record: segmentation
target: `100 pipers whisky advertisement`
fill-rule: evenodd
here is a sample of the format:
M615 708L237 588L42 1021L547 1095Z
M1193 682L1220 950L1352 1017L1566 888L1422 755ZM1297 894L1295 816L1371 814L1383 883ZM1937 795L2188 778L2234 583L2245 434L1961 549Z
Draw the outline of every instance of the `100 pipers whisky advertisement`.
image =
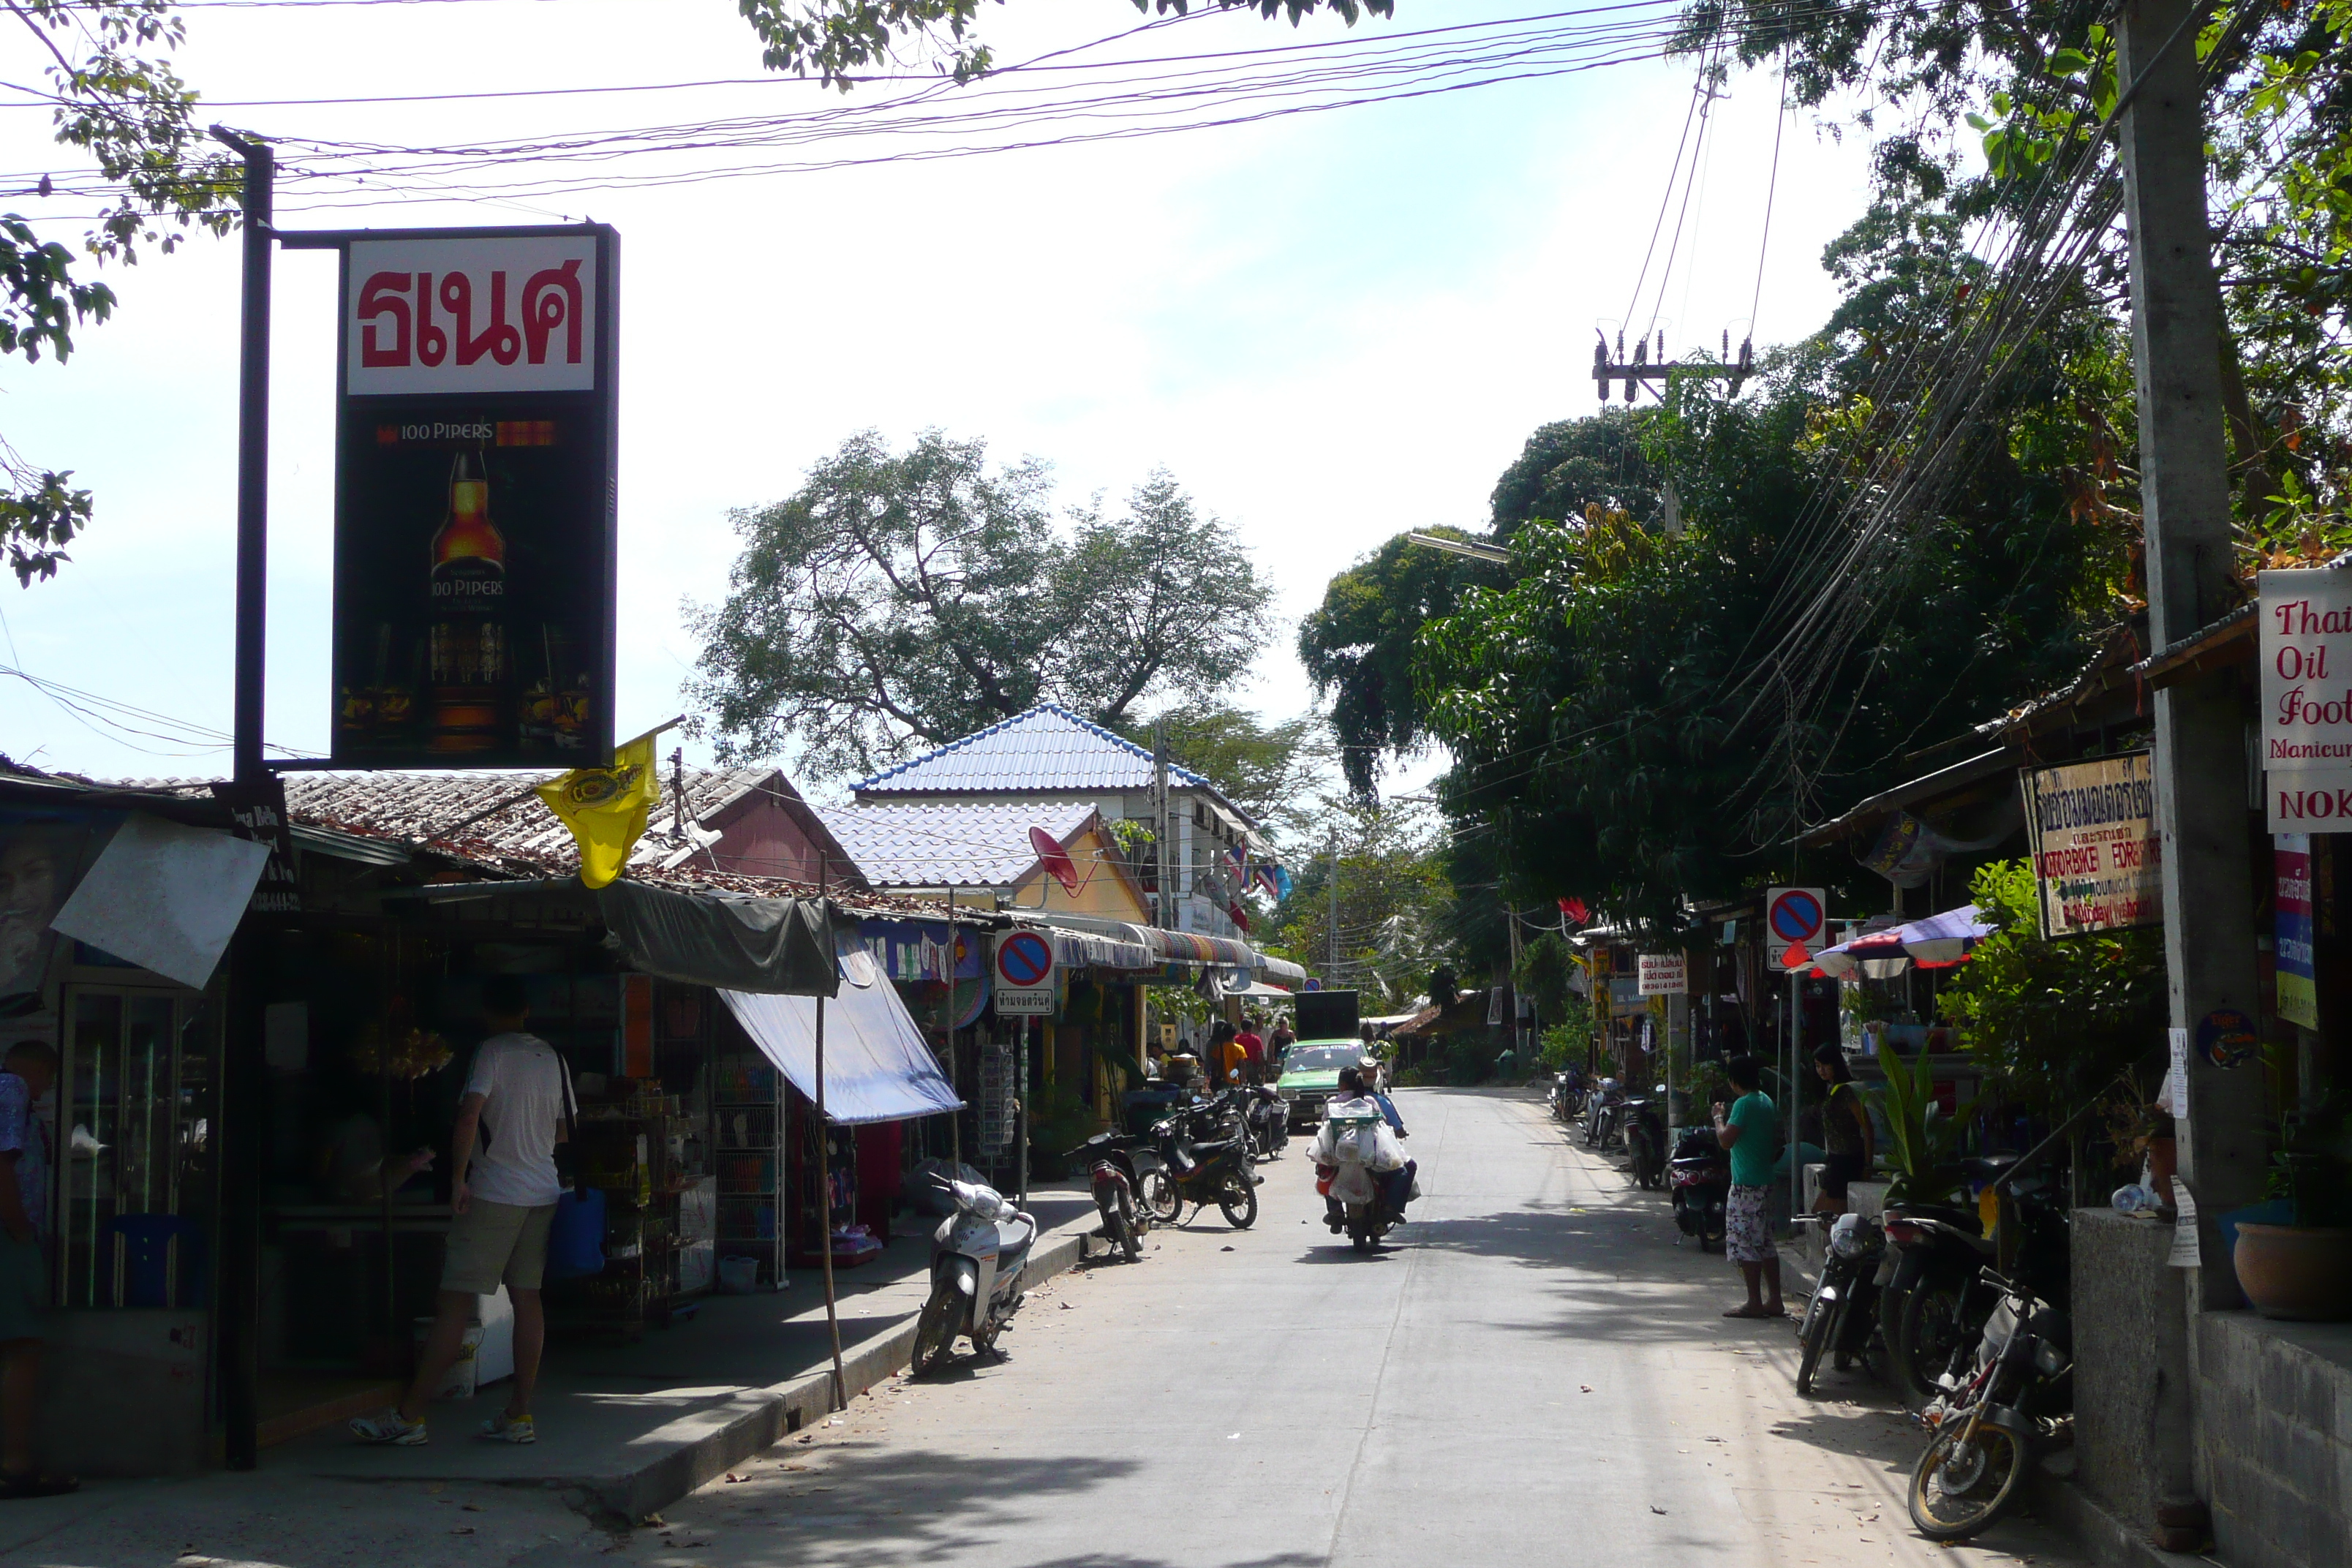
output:
M610 228L548 230L457 230L352 240L344 249L335 534L332 760L339 765L377 768L601 764L612 749L616 531L613 300L616 239Z

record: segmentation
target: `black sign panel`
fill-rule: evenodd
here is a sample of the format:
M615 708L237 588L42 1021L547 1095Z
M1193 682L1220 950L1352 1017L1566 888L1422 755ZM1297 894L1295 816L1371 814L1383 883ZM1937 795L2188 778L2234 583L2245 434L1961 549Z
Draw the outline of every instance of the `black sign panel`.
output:
M613 749L616 523L613 297L617 237L597 228L433 231L355 239L345 247L335 527L332 762L359 768L563 766L603 763Z

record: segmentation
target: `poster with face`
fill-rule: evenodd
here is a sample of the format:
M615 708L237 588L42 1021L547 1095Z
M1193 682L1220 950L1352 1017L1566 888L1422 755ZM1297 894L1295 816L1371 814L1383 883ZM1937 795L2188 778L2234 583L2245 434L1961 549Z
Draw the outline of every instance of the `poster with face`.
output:
M37 1011L42 1005L41 988L59 938L49 923L118 825L120 813L58 812L0 812L0 1018L14 1018Z

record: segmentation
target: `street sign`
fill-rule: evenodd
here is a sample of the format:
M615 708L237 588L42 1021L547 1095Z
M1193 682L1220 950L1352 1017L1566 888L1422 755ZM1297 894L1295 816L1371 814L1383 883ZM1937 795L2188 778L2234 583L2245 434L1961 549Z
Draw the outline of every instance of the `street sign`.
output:
M2144 751L2026 773L2022 780L2030 851L2038 886L2042 933L2050 938L2162 923L2161 845L2155 820L2152 757Z
M999 937L994 952L993 1002L998 1016L1049 1016L1055 1012L1055 954L1050 937L1034 931L1018 930Z
M342 238L333 583L331 757L339 765L362 768L562 766L604 763L613 751L616 586L615 279L618 237L604 225L557 227L430 230Z
M1665 953L1642 953L1637 955L1638 994L1642 996L1685 994L1687 990L1685 955L1680 952Z
M1818 943L1825 925L1825 894L1822 889L1794 888L1771 888L1767 890L1764 927L1768 951L1785 968L1799 968L1811 963L1811 947Z

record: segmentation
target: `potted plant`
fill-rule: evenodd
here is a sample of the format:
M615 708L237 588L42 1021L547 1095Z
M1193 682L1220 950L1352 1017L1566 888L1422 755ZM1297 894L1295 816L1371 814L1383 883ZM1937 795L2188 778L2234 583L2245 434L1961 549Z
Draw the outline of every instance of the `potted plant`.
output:
M2287 1224L2240 1223L2232 1259L2241 1287L2259 1313L2275 1319L2330 1321L2352 1316L2352 1108L2346 1096L2327 1095L2316 1111L2281 1118L2281 1146L2273 1158L2268 1195L2286 1204Z
M1925 1055L1906 1063L1882 1037L1876 1056L1886 1081L1877 1101L1888 1132L1880 1155L1890 1177L1886 1201L1891 1206L1906 1203L1949 1204L1958 1194L1958 1172L1953 1154L1969 1119L1969 1108L1950 1118L1943 1117L1934 1097L1931 1068Z

